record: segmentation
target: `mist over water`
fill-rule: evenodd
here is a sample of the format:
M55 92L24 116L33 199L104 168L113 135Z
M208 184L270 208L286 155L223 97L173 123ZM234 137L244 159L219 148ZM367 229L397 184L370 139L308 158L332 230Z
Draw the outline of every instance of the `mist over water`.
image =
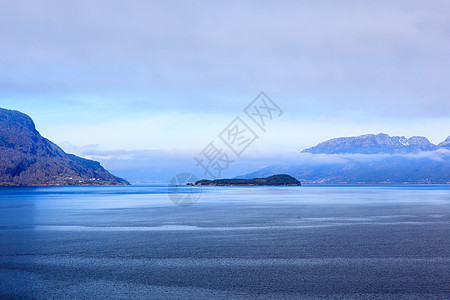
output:
M166 186L0 188L0 297L51 298L193 298L202 299L221 298L290 298L422 299L443 299L449 297L450 237L450 187L446 185L376 185L370 186L236 187L202 187L203 194L195 206L177 207L168 199Z

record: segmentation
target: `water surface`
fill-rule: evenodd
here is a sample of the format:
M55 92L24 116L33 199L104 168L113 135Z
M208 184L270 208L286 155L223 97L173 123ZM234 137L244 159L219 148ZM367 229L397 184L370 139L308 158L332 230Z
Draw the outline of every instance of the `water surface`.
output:
M0 297L5 298L163 298L200 299L223 298L266 299L300 298L311 299L448 299L450 295L449 255L450 189L447 185L398 185L394 186L313 186L291 187L204 187L201 199L192 207L177 207L168 199L166 187L158 186L9 188L0 189Z

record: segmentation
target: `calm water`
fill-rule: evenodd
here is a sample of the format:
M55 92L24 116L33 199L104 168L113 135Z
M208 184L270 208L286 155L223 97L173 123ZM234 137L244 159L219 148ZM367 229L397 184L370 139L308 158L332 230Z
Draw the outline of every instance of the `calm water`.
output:
M106 187L67 187L0 189L0 298L87 298L137 298L202 299L233 298L256 299L444 299L450 298L450 186L372 186L232 187L204 187L202 197L196 205L189 207L175 207L167 196L165 187L150 186Z

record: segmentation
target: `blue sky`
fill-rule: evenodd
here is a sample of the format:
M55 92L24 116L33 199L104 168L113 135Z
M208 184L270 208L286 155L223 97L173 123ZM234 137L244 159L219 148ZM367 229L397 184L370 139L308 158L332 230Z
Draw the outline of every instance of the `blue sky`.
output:
M230 177L285 157L290 157L302 149L333 137L385 132L391 135L424 135L437 144L449 135L450 121L450 27L450 2L444 1L209 1L0 1L0 106L25 112L33 117L40 132L69 152L98 159L107 167L120 175L141 174L134 180L166 180L167 175L151 171L156 169L175 171L190 168L192 156L199 152L225 128L260 91L266 92L284 111L282 117L276 119L229 172Z

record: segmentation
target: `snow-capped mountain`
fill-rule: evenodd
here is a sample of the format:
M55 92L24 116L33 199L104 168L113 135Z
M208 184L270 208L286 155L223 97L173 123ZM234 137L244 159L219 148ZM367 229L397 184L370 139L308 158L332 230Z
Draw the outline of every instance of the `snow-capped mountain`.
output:
M430 151L435 150L441 147L449 147L450 143L449 138L438 146L431 143L426 137L418 136L407 138L403 136L390 136L381 132L380 134L370 134L353 137L343 137L331 139L321 143L313 147L303 150L302 153L323 154L356 153L368 154L383 153L415 153L421 151Z

